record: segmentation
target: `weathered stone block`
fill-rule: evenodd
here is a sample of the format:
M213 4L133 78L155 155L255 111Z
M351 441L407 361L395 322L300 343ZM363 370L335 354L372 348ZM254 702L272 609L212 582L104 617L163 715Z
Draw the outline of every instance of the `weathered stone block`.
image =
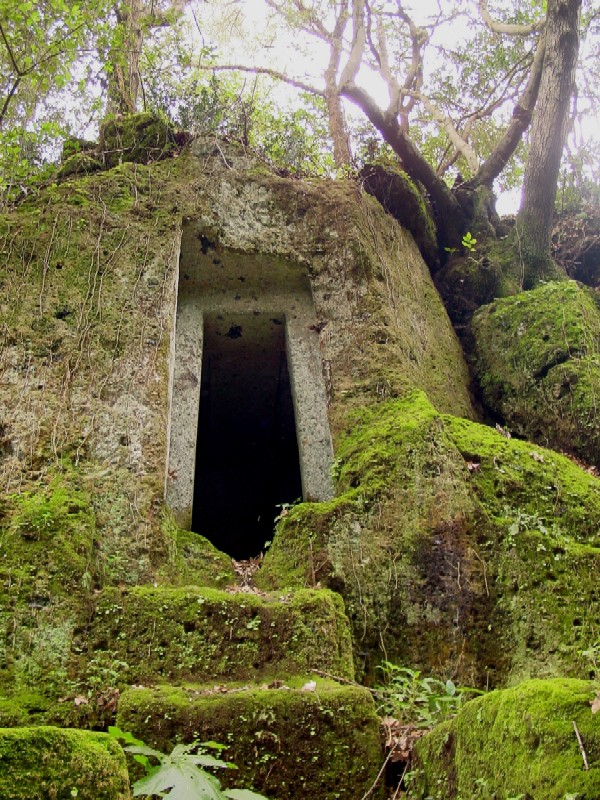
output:
M360 687L343 687L320 679L314 691L299 691L303 678L290 680L291 689L277 681L270 689L265 686L173 688L131 689L121 697L118 721L119 727L168 752L177 741L211 740L228 745L222 756L239 767L234 771L219 771L219 780L229 785L251 787L276 800L297 800L301 798L318 798L322 800L357 800L371 787L382 761L379 723L369 691ZM373 798L382 796L375 791Z
M341 598L328 590L304 590L262 597L254 594L234 593L195 587L174 588L134 587L128 590L105 589L98 599L94 619L87 637L90 657L122 661L121 676L124 682L135 683L160 680L245 680L284 676L317 668L351 679L353 672L350 633Z

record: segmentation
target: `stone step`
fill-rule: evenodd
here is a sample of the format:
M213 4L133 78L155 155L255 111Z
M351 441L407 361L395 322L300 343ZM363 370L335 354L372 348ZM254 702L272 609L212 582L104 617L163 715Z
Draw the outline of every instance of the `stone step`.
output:
M273 800L298 800L302 798L325 800L358 800L372 787L382 762L382 749L378 719L370 692L364 687L343 685L306 674L267 684L231 684L215 686L157 686L153 688L132 687L121 695L117 724L162 752L170 753L175 743L197 741L215 741L226 746L221 757L234 763L239 769L219 771L218 779L227 787L252 788ZM374 800L381 797L381 786L371 795Z
M350 632L341 597L328 590L301 590L267 594L231 592L192 586L177 588L139 586L125 589L107 588L98 595L91 623L81 634L78 672L91 678L94 671L117 669L121 683L135 684L192 681L200 683L226 681L263 681L318 669L346 679L354 678Z

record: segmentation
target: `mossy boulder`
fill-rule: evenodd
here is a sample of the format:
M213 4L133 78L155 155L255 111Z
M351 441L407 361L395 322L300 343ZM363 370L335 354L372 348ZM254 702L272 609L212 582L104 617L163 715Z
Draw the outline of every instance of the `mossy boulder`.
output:
M132 162L145 164L172 156L177 149L176 139L174 130L168 121L164 118L148 112L144 112L106 121L102 127L100 137L100 152L106 168L111 168L125 162Z
M69 176L81 174L90 174L98 171L103 168L103 164L94 153L83 152L79 153L75 153L64 159L59 168L57 174L59 178L68 178Z
M467 703L454 719L443 723L417 742L414 777L409 795L412 800L494 800L498 798L521 798L528 800L596 800L600 795L600 727L598 716L593 716L590 703L600 688L596 682L562 679L549 680L531 680L513 688L493 692ZM590 769L585 768L575 728L579 732Z
M252 680L267 677L273 678L317 668L348 678L353 677L350 635L341 597L327 590L303 590L265 597L248 593L231 593L205 588L190 587L176 588L139 586L127 590L105 589L98 598L93 622L85 634L83 662L90 660L120 664L120 683L140 683L156 681Z
M435 276L435 283L454 326L465 345L469 344L468 339L469 325L474 313L482 306L490 303L498 298L514 294L517 290L516 285L507 280L500 262L491 254L477 252L472 255L453 255Z
M426 264L434 271L438 268L440 263L434 222L426 203L424 194L414 183L405 172L389 164L373 163L364 166L360 173L360 178L366 191L377 199L385 209L404 227L411 232Z
M480 310L474 317L472 327L476 348L476 370L486 404L516 433L548 446L576 454L589 463L600 465L600 415L597 407L600 394L600 311L593 293L572 280L546 284L534 290L499 300Z
M282 521L256 580L265 588L320 583L341 592L352 624L357 669L371 672L381 658L458 678L472 685L496 685L532 675L587 674L587 665L579 653L594 641L599 599L595 580L600 564L600 482L563 456L525 442L508 439L488 427L437 412L421 392L404 400L379 403L357 413L338 449L338 497L327 503L297 505Z
M227 746L222 755L238 767L235 771L219 771L219 779L228 786L251 787L276 800L295 800L302 797L324 800L353 800L364 795L372 785L383 760L378 718L369 692L361 687L336 685L318 678L312 691L301 691L302 682L310 679L298 678L276 682L271 687L251 685L237 686L134 688L124 693L119 706L118 723L120 728L132 732L166 753L178 742L213 740ZM372 797L382 797L377 790Z
M125 756L120 746L106 734L46 727L0 729L0 796L5 800L69 800L75 796L80 800L127 800L131 797Z

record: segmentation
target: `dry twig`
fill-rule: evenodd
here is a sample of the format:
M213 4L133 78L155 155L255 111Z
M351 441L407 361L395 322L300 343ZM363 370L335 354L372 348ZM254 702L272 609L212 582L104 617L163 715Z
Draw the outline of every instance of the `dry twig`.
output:
M589 765L586 752L583 744L581 736L575 721L572 722L577 739L582 757L583 758L584 766L585 771L589 771Z

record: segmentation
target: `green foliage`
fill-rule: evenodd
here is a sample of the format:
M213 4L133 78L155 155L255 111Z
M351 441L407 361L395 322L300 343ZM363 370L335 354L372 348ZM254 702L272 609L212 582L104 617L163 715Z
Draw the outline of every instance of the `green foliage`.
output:
M250 148L276 169L286 173L320 175L332 173L334 167L324 100L305 93L299 94L290 108L272 101L272 85L231 74L226 75L200 70L192 64L189 56L193 43L185 40L185 30L174 28L160 33L144 52L147 77L145 92L148 107L166 115L176 125L197 135L212 135L239 142ZM215 56L213 50L205 47L199 55L208 62Z
M573 213L585 211L586 206L600 205L600 169L597 156L599 143L596 139L586 143L582 143L576 151L570 152L565 156L559 177L556 204L558 213Z
M457 687L451 679L445 681L431 677L423 677L421 671L383 661L380 667L384 683L375 687L379 713L395 717L418 727L430 728L442 721L456 715L465 701L484 692L468 687Z
M462 238L461 245L470 253L475 252L476 248L477 239L473 237L470 232L466 232Z
M224 746L211 742L199 743L195 741L190 744L175 746L169 756L148 746L128 733L122 731L117 727L109 727L109 735L125 743L124 750L133 755L135 760L146 768L146 775L133 784L133 795L167 797L171 800L237 800L267 800L264 796L247 789L234 789L222 790L219 780L204 768L236 768L235 765L214 757L206 752L207 748L221 750ZM151 760L159 762L154 767Z
M73 3L66 0L0 0L0 160L0 205L17 197L48 171L48 163L57 160L61 140L68 130L70 123L93 108L98 93L92 92L88 53L92 52L99 33L108 23L110 4L105 0L91 0L85 3Z

